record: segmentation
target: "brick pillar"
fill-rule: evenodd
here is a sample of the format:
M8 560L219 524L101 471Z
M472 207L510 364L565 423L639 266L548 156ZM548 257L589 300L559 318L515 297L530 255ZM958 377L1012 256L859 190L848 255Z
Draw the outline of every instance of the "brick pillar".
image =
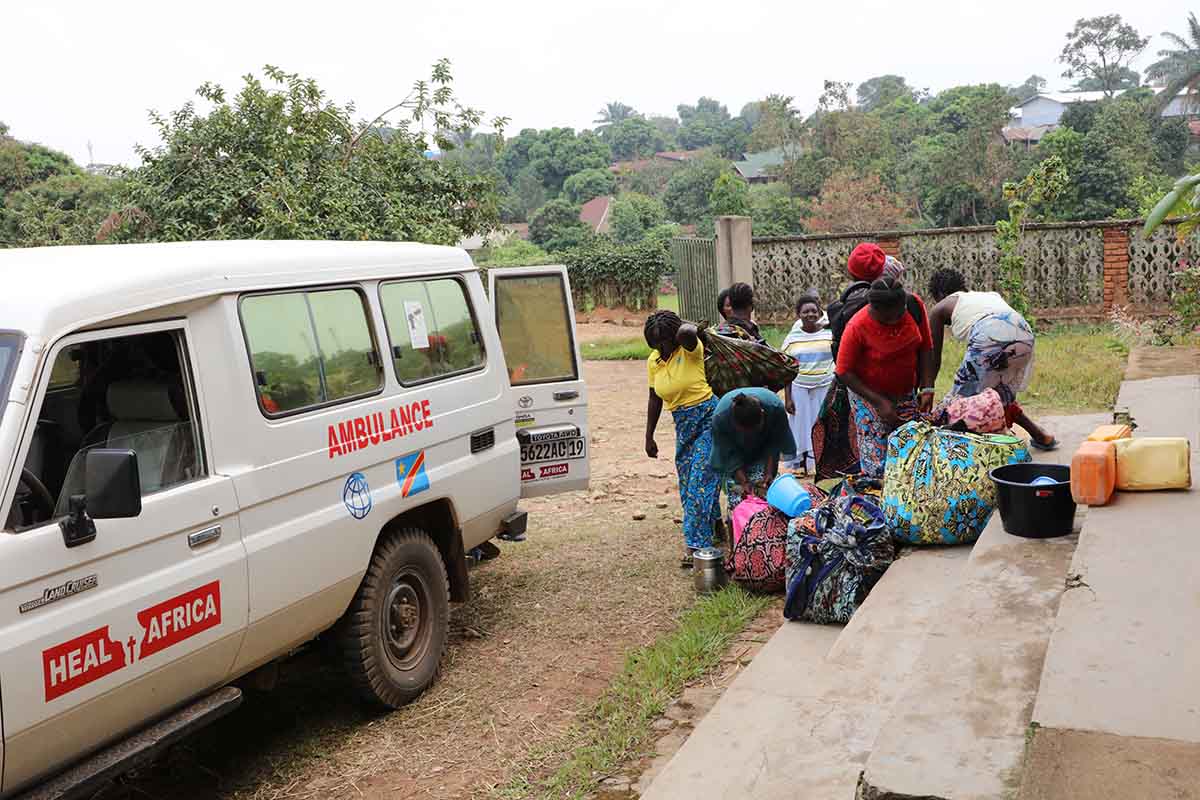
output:
M882 238L877 240L876 244L882 249L885 254L893 257L898 258L900 250L900 238Z
M1124 227L1105 227L1103 231L1104 256L1103 269L1104 288L1103 293L1103 308L1106 315L1116 307L1127 305L1129 301L1128 284L1129 249L1129 229Z

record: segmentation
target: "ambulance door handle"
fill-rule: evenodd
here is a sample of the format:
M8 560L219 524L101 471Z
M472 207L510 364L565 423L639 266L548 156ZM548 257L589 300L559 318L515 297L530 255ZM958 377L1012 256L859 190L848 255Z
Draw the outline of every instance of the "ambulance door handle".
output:
M579 396L579 391L558 391L553 394L553 400L560 402L577 399Z
M189 548L197 548L214 541L220 538L222 530L220 524L206 529L189 534L188 539Z

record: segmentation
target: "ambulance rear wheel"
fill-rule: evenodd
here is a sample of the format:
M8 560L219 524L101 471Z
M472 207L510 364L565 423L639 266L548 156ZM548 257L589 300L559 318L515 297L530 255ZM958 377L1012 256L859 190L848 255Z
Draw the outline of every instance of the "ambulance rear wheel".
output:
M390 708L397 708L415 699L436 679L447 643L449 620L449 589L446 571L437 547L427 533L417 528L407 528L385 536L379 543L359 589L341 624L339 636L344 663L357 690L368 702Z

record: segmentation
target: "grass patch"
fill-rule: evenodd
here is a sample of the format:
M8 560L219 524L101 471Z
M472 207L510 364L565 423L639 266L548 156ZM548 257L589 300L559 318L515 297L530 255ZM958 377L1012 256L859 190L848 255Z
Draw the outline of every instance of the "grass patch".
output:
M630 652L622 670L594 706L570 731L552 744L532 754L531 763L518 771L516 777L494 791L500 798L538 798L545 800L581 797L594 789L597 782L640 753L649 737L652 722L662 714L667 704L691 681L696 680L715 667L733 638L768 605L771 599L752 595L731 585L720 592L700 599L682 615L677 628L650 646ZM561 764L547 773L544 766L555 763Z
M608 361L617 360L645 360L649 357L650 349L641 335L616 338L617 337L581 344L582 357L586 360ZM771 345L777 347L782 343L788 329L768 326L761 329L764 336Z
M679 295L677 294L659 294L657 300L657 308L664 309L679 312Z

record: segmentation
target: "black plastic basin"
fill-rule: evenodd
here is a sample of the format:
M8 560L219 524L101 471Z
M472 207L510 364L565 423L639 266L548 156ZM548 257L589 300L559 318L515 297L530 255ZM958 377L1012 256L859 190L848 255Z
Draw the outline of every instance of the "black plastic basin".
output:
M1028 538L1050 538L1068 535L1072 532L1076 506L1070 492L1070 466L1038 463L1024 463L1001 466L991 471L990 475L997 488L997 503L1005 532L1013 535ZM1035 486L1029 484L1036 478L1043 476L1054 479L1055 483Z

